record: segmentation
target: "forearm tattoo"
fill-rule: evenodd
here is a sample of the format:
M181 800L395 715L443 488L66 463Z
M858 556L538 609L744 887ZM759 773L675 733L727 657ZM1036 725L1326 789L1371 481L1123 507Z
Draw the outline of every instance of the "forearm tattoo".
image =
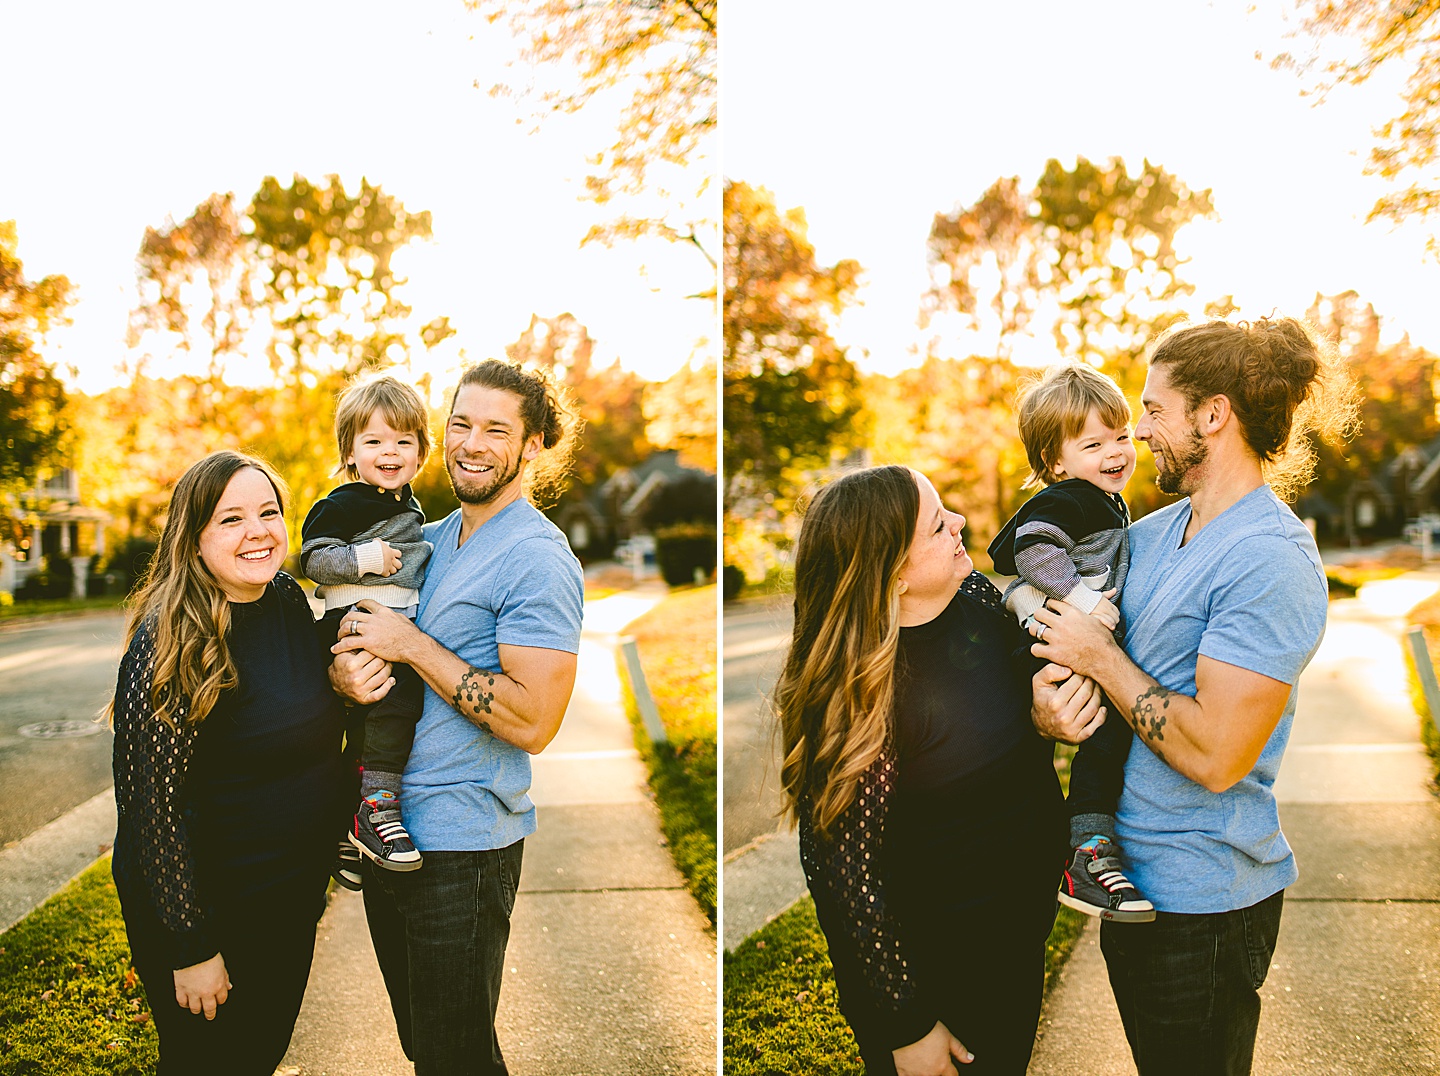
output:
M1157 684L1138 696L1132 707L1133 724L1135 729L1147 742L1153 752L1164 762L1164 756L1156 744L1164 739L1164 728L1168 721L1168 708L1172 699L1181 696Z
M480 718L481 713L492 714L491 704L495 697L495 673L470 666L457 684L451 699L454 708L478 727L493 735L493 731L488 723Z

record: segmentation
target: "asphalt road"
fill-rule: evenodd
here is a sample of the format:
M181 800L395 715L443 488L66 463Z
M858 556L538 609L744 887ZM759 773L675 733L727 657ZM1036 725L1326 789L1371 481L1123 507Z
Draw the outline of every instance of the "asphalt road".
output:
M123 615L116 611L73 618L21 621L0 627L0 790L0 845L10 845L111 786L112 733L94 720L114 692L123 630Z
M727 603L723 613L724 835L722 855L780 828L779 756L766 696L773 686L789 642L792 621L789 598L766 600L759 599Z

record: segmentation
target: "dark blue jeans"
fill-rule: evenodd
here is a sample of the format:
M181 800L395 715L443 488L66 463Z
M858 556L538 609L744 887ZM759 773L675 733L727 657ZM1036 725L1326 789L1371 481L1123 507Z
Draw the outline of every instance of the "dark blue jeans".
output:
M1284 891L1248 907L1226 913L1193 915L1158 912L1154 923L1101 923L1101 944L1113 990L1139 1076L1236 1076L1250 1073L1261 1005L1258 992L1267 975L1278 936Z
M367 864L364 895L369 930L390 998L402 1049L414 1063L417 1076L503 1076L507 1072L494 1027L512 911L521 871L523 841L492 851L425 851L423 868L412 872L392 872Z

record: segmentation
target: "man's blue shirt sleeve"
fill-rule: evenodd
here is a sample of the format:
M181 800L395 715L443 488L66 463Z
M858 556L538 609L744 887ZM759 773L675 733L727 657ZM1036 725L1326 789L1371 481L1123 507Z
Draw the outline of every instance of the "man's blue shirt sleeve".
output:
M1198 649L1200 654L1289 684L1295 684L1318 643L1325 624L1328 597L1313 562L1291 542L1278 536L1258 535L1241 540L1227 551L1225 569L1216 579L1209 596L1208 621Z
M497 603L496 644L537 647L578 654L583 604L583 573L573 553L552 537L538 536L521 541L509 553L499 576L499 589L504 597Z

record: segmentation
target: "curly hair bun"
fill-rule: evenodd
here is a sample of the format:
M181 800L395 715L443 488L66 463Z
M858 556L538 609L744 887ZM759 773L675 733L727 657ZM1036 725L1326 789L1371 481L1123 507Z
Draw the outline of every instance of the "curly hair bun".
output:
M1182 394L1190 411L1217 394L1227 396L1247 443L1266 467L1267 480L1280 496L1293 497L1310 482L1315 461L1309 434L1335 444L1353 434L1358 424L1358 394L1333 345L1294 318L1263 318L1250 322L1213 321L1177 327L1163 336L1151 356L1151 366L1165 366L1170 383Z

